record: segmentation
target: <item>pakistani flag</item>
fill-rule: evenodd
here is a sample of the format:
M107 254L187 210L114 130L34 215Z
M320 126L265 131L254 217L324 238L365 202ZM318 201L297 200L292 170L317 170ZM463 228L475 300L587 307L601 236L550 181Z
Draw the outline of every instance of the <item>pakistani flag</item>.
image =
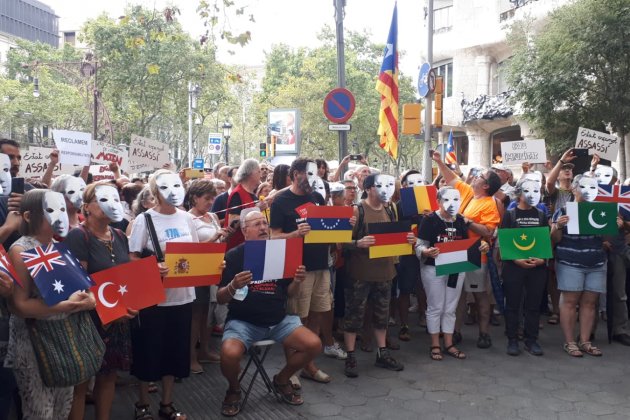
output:
M587 202L567 202L566 209L569 220L567 227L569 234L600 235L613 235L617 234L618 230L616 219L618 214L618 203Z
M435 247L441 251L435 260L436 276L441 276L465 272L474 271L481 267L481 253L479 250L481 239L474 239L474 238L441 243L436 243Z
M520 228L498 229L498 235L499 247L502 260L509 260L535 258L547 259L552 258L552 251L549 227L534 227Z

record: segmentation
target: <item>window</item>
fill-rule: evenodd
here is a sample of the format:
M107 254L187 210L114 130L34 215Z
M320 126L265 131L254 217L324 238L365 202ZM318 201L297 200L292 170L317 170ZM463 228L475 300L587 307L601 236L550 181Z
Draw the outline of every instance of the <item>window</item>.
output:
M497 64L497 87L496 94L498 94L511 90L507 80L509 63L511 59L509 58Z
M449 62L441 65L435 68L435 72L436 76L443 76L444 80L444 98L452 97L453 93L453 63Z
M434 25L433 32L438 33L450 31L452 28L452 20L451 13L453 9L452 5L440 8L436 8L434 11Z
M64 44L69 44L74 46L76 42L76 32L72 31L70 32L64 32Z

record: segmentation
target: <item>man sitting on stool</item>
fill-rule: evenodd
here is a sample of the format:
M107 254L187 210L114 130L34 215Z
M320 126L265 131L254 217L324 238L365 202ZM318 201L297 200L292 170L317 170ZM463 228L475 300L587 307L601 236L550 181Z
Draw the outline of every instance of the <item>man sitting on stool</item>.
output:
M244 243L226 253L226 267L223 272L221 284L217 294L217 303L222 304L228 303L228 312L221 349L221 369L229 385L222 407L222 415L233 416L240 412L241 390L238 379L241 358L254 342L269 339L282 343L285 347L293 350L287 358L287 364L273 379L274 388L286 403L294 405L301 405L304 399L292 389L289 378L317 356L321 351L321 341L315 334L301 324L300 317L286 314L287 297L296 294L305 276L305 267L300 265L293 279L268 280L252 282L252 272L243 270L244 262ZM269 227L266 217L256 208L249 208L241 212L242 230L246 240L269 240Z

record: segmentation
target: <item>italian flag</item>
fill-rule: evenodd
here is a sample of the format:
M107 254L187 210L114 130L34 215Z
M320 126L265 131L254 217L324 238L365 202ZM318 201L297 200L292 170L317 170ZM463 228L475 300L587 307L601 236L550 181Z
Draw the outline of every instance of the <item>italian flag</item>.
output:
M451 242L437 243L434 246L440 250L439 256L435 259L436 275L441 276L465 272L474 271L481 267L481 253L479 250L481 239L473 239L456 240Z

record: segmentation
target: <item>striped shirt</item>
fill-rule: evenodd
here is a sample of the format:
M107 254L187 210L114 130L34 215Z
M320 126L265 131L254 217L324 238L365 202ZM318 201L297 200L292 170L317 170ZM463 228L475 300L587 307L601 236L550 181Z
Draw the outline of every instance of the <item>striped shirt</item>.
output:
M559 263L575 267L586 268L591 268L602 267L606 261L606 254L603 248L603 237L600 235L582 235L568 234L566 225L563 229L563 233L561 241L556 245L556 258ZM555 223L559 217L566 214L566 207L554 212L553 221Z

